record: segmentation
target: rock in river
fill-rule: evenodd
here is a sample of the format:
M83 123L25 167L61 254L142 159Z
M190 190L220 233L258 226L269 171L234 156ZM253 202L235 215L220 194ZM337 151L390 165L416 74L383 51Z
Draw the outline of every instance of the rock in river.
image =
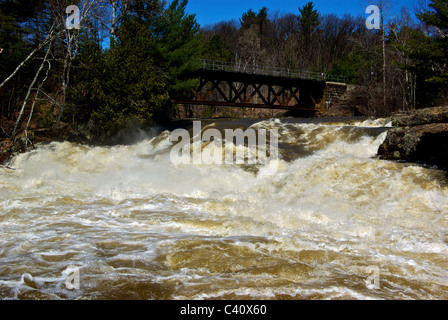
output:
M448 170L448 106L444 107L430 108L417 110L408 114L393 116L392 121L395 128L390 130L384 143L379 147L378 154L381 159L421 163L425 165L436 166L441 169Z

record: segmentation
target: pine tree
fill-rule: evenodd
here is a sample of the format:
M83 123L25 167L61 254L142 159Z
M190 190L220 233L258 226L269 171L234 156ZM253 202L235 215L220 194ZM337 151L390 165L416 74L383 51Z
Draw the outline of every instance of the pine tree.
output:
M112 134L129 120L137 120L144 122L153 119L168 102L167 82L165 77L156 65L152 53L154 38L147 26L137 18L127 17L117 31L115 40L112 46L104 55L101 61L97 63L96 72L90 86L95 107L92 114L92 119L103 136Z
M424 12L418 15L421 20L433 29L432 35L429 39L427 38L420 37L422 41L418 51L422 58L426 56L426 60L431 62L436 73L429 79L429 81L446 86L448 86L448 11L448 1L444 0L432 0L430 6L434 10Z
M33 50L33 40L29 32L24 25L36 14L37 7L41 1L28 1L20 0L12 1L10 0L0 1L0 100L1 116L10 116L18 105L11 103L13 101L18 101L26 92L26 83L31 81L35 71L37 68L29 61L23 64L25 67L17 71L16 69L27 57ZM1 132L8 131L9 128L3 127L2 123ZM16 70L15 76L12 76Z
M165 7L165 2L158 0L136 0L128 2L127 10L123 13L114 31L114 40L104 54L96 55L93 49L94 56L93 60L89 60L89 50L82 52L84 61L94 67L85 74L87 86L82 83L79 92L87 93L90 100L91 118L102 135L109 135L118 129L130 119L142 122L149 120L156 120L169 106L169 101L184 91L193 87L192 83L195 79L183 78L183 75L195 69L202 49L199 28L194 16L185 13L187 1L173 0L169 6ZM84 100L80 93L80 101Z
M406 40L404 44L394 44L401 51L408 62L398 66L416 77L416 100L417 106L427 106L435 103L448 85L448 4L447 0L432 0L430 5L431 9L422 12L416 16L426 25L427 33L419 29L415 29L405 27L402 31L406 33Z
M316 45L315 36L316 32L320 23L320 16L318 12L314 7L313 2L309 2L301 8L299 7L300 14L298 18L299 20L299 31L300 47L298 51L297 56L298 60L301 60L300 67L306 69L311 69L319 64L319 56L315 52L315 43Z
M320 23L318 10L314 9L314 4L311 2L309 2L299 9L300 13L299 21L299 25L300 31L305 41L306 42L311 40L312 35L317 29Z
M209 41L205 42L202 57L203 58L211 60L225 61L229 61L231 57L231 51L226 46L223 41L221 36L219 35L214 35Z
M154 44L155 60L163 71L168 81L168 90L172 99L179 96L194 86L196 79L188 79L185 75L198 68L198 60L202 51L202 43L199 31L200 27L196 20L195 15L185 13L188 0L173 0L167 8L163 12L160 18L156 20L153 26L155 33L155 40Z

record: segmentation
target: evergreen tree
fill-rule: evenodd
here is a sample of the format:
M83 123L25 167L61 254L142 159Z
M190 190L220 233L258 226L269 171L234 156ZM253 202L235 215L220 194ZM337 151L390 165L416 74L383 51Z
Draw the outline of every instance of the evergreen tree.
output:
M243 13L242 17L240 19L241 26L238 34L237 55L243 65L251 65L263 63L266 59L265 34L269 23L268 16L268 7L263 7L257 13L251 9Z
M416 79L417 105L424 106L430 105L436 102L440 95L448 85L448 2L445 0L431 0L430 9L423 12L417 15L420 20L426 24L428 32L413 28L405 27L402 32L406 33L406 43L394 43L395 47L399 49L403 54L408 62L397 65L402 69L415 75Z
M211 60L225 61L229 61L231 57L231 52L224 43L221 36L219 35L214 35L211 39L204 44L204 46L202 56L203 58Z
M127 121L136 119L143 122L154 118L166 104L169 98L167 90L167 80L159 68L155 65L152 50L154 39L148 28L138 19L130 17L126 19L118 29L116 35L116 39L112 47L104 54L102 61L98 62L96 73L91 83L93 101L96 106L92 114L92 119L103 135L110 135Z
M265 25L268 20L268 13L269 9L266 7L262 7L257 14L253 9L250 9L243 13L242 17L240 19L241 29L244 30L249 28L253 25L258 25L260 33L260 35L262 35L264 31Z
M309 2L299 9L300 13L299 20L299 28L303 38L305 42L310 41L313 34L317 29L320 23L318 10L314 9L314 4L311 2Z
M444 86L448 86L448 6L448 1L444 0L433 0L430 5L433 10L420 13L418 16L424 23L433 28L433 35L428 39L420 36L420 43L416 54L426 58L425 60L431 62L436 72L429 80L433 82Z
M36 1L30 1L26 3L22 0L18 1L2 0L0 4L0 84L4 81L28 55L32 51L33 43L30 41L29 32L24 25L28 20L34 16L39 3ZM0 89L0 106L2 110L1 114L7 116L14 112L16 105L10 102L17 101L26 91L24 84L31 81L34 67L31 62L26 65L26 68L22 68L13 79ZM1 128L5 130L8 128Z
M317 41L315 41L315 35L319 25L320 25L319 12L314 8L314 4L311 2L309 2L299 9L300 13L298 18L299 22L299 44L300 46L297 51L297 58L300 62L299 63L299 68L310 70L314 68L319 65L319 55L316 54L316 47Z
M115 31L114 40L108 50L103 54L98 54L92 41L84 43L84 51L80 50L83 62L92 67L86 69L83 77L88 80L80 83L78 98L90 105L87 109L91 110L91 118L102 134L110 135L131 118L143 121L155 119L162 114L169 105L169 100L193 86L194 79L183 80L183 74L196 68L198 58L202 50L200 40L199 29L194 16L185 13L187 1L174 1L168 6L164 8L164 2L157 0L137 0L128 2L127 11L123 14Z
M250 27L252 25L256 23L257 19L257 15L255 11L252 9L250 9L248 10L242 14L242 17L238 20L240 21L241 29L246 29Z
M196 20L194 15L185 13L188 0L173 0L169 6L164 10L160 18L154 24L155 38L154 47L156 63L163 71L167 80L168 86L167 88L172 99L184 93L194 86L196 80L185 77L188 72L195 70L198 66L198 59L202 51L202 43L199 31L200 27Z

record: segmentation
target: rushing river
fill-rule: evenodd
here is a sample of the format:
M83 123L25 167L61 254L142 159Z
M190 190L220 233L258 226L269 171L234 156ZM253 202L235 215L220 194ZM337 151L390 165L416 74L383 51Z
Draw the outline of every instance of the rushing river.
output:
M374 156L385 138L388 124L386 120L322 120L275 119L266 121L222 120L210 125L218 129L233 128L278 129L279 159L275 172L268 165L238 165L174 164L170 159L171 142L169 130L153 134L140 132L142 138L133 144L108 147L93 147L65 142L43 145L31 152L17 156L8 166L0 169L0 298L5 299L361 299L448 299L448 189L443 172L414 165L379 160Z

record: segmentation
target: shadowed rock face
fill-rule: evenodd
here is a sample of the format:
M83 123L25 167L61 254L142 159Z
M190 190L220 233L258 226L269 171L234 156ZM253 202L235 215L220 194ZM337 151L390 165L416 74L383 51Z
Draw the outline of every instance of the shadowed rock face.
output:
M409 114L400 116L394 116L392 120L395 128L389 131L386 139L377 152L381 159L390 160L396 160L421 163L432 166L436 165L441 169L448 170L448 107L439 107L419 110Z

